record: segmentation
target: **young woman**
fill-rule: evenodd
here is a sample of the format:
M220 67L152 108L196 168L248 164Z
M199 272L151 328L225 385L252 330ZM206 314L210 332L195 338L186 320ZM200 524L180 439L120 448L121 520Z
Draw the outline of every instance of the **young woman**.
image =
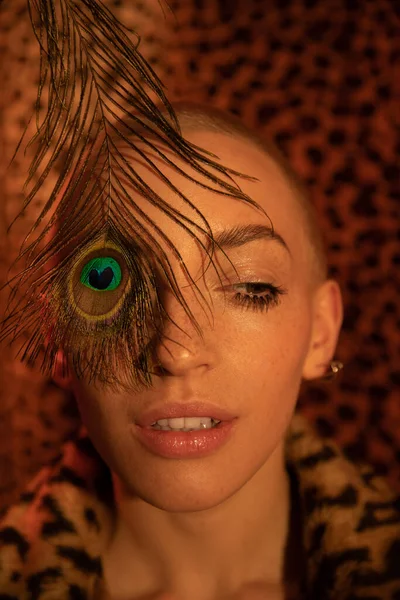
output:
M123 247L112 233L79 242L79 252L63 275L58 316L74 334L64 333L65 345L57 350L54 371L55 382L75 393L84 426L80 439L67 445L61 461L41 472L18 504L10 509L0 527L0 598L142 600L147 599L203 600L289 598L395 598L400 592L400 512L395 497L367 468L360 471L343 457L334 444L321 441L295 411L301 380L318 378L340 367L333 359L342 318L341 296L337 283L327 279L320 235L305 192L292 171L276 151L234 119L218 112L187 108L177 113L186 140L214 154L216 176L219 162L232 169L229 181L253 202L231 197L176 156L169 162L159 158L160 141L143 153L118 146L125 168L134 163L140 185L165 201L163 208L127 185L124 190L136 207L134 224L115 188L115 209L127 221ZM93 335L101 336L104 352L94 355ZM65 266L62 249L55 269ZM87 180L75 190L88 190Z

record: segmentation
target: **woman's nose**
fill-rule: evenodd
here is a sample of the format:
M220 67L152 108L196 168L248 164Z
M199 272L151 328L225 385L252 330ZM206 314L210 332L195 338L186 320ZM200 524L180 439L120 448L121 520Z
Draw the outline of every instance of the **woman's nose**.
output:
M165 319L161 333L154 350L156 363L162 373L177 376L184 376L194 371L206 371L213 368L216 359L213 341L212 322L209 308L203 306L203 302L198 299L188 305L192 314L188 312L179 300L170 293L163 303L168 316Z

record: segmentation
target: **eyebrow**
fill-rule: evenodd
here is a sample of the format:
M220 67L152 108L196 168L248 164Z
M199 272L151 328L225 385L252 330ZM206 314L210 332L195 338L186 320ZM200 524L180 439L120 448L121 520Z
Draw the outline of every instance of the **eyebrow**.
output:
M264 239L278 242L281 246L285 248L288 253L291 254L289 249L283 237L270 226L258 224L247 224L249 225L238 226L217 232L213 236L216 243L221 247L225 249L230 248L235 248L259 239Z

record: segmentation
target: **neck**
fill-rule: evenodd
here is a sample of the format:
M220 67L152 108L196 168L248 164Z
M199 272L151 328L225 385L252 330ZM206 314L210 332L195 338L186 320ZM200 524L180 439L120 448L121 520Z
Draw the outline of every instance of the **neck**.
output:
M143 588L140 592L151 593L153 582L176 594L178 598L214 598L231 590L235 592L248 583L256 581L274 585L283 582L285 549L288 536L290 505L289 479L285 468L283 445L280 445L270 458L246 484L232 496L211 509L188 513L173 513L161 510L138 497L128 493L118 478L114 476L117 519L116 531L110 550L108 566L116 582L110 588L124 587L125 593L115 593L115 598L129 596L129 582L118 577L115 570L131 574L134 581L136 572L140 571ZM105 570L107 579L107 563Z

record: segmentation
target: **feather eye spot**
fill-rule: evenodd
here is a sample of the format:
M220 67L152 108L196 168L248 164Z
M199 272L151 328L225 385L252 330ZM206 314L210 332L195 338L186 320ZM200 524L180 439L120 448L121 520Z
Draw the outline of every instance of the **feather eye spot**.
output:
M66 284L66 293L62 294L61 301L64 307L65 315L74 314L82 319L80 326L85 328L100 323L105 326L118 317L131 290L131 275L125 257L118 246L109 241L101 240L83 250L77 258L73 258L71 268L68 273Z
M118 288L122 280L122 276L121 267L115 259L111 257L96 257L91 260L83 267L80 278L81 283L90 289L101 292L104 291L112 291Z

